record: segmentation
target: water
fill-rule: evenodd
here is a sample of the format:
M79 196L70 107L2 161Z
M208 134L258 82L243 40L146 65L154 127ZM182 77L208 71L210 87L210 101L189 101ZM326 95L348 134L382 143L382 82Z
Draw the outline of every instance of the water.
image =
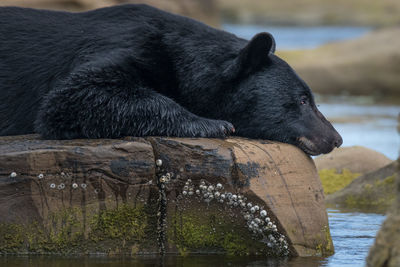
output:
M277 46L277 50L309 49L315 48L326 43L340 41L359 37L367 33L372 30L372 28L364 27L347 27L334 26L300 27L270 26L248 25L227 24L223 24L222 28L227 31L235 34L239 37L250 40L255 34L262 32L269 32L274 36Z
M233 257L214 255L202 255L181 257L179 256L167 256L163 260L157 257L151 256L142 256L133 258L125 257L70 257L42 256L18 257L14 256L0 257L0 266L9 267L40 267L44 266L49 267L73 267L77 266L94 267L100 267L151 266L182 266L197 267L220 266L250 266L254 267L269 266L284 267L288 266L297 267L332 267L355 266L364 266L366 257L383 220L385 216L378 214L353 212L349 213L333 209L328 209L328 213L330 222L330 229L336 252L333 256L324 257L297 258L282 260L267 259L262 257Z
M352 266L364 266L366 257L368 255L369 249L372 245L377 232L385 218L384 215L368 213L369 214L355 212L345 213L338 210L328 209L329 220L331 233L335 248L336 253L332 256L326 259L321 266L333 267Z
M338 103L336 102L321 103L318 105L321 112L332 122L334 126L343 138L343 146L351 146L358 145L366 147L382 153L392 160L397 159L399 155L400 141L400 137L397 132L397 118L400 112L400 106L366 105L355 104L350 101Z

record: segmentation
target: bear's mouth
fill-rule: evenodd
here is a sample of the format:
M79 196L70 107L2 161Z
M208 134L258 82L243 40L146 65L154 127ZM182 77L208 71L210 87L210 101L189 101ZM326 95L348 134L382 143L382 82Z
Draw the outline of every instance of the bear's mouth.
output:
M303 136L299 138L298 139L298 144L297 146L301 149L307 154L312 156L316 156L322 153L316 148L316 144L309 139Z

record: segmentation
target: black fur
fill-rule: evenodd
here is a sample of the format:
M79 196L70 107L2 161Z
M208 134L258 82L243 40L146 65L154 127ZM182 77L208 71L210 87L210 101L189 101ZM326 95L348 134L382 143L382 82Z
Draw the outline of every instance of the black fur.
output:
M237 136L272 139L297 145L310 154L325 153L341 142L340 136L316 109L310 89L286 63L273 54L276 46L271 35L264 33L257 34L250 42L185 17L175 15L144 5L123 5L81 13L58 12L11 7L0 7L0 135L28 134L36 132L49 139L93 138L115 138L128 135L137 136L224 137L233 132L235 124ZM304 145L300 138L305 136L313 145ZM307 105L303 104L302 99L306 99Z

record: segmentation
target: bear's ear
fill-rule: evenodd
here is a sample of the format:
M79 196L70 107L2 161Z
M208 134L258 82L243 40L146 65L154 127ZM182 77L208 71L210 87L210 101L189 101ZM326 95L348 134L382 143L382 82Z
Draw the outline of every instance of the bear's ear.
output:
M266 61L264 60L267 59L269 53L275 53L275 41L272 35L266 32L262 32L254 36L249 42L240 52L239 59L240 57L240 62L244 68L248 67L252 68L256 68Z
M241 74L245 75L259 68L269 60L269 54L275 52L275 41L272 35L266 32L262 32L254 36L244 48L240 50L239 54L235 60L234 59L233 65L229 66L229 71L225 69L225 73L232 77Z

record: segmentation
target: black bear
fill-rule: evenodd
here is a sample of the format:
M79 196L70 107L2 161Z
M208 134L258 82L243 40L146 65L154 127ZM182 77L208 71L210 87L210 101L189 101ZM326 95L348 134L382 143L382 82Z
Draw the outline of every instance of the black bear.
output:
M233 133L239 136L275 140L296 145L311 155L329 152L343 143L341 137L317 109L310 89L296 74L289 65L275 55L275 41L269 33L259 33L249 41L237 37L230 33L215 29L188 18L168 13L146 5L123 5L79 13L60 12L12 7L0 7L0 135L39 133L43 138L56 139L91 138L115 138L129 136L224 137Z

